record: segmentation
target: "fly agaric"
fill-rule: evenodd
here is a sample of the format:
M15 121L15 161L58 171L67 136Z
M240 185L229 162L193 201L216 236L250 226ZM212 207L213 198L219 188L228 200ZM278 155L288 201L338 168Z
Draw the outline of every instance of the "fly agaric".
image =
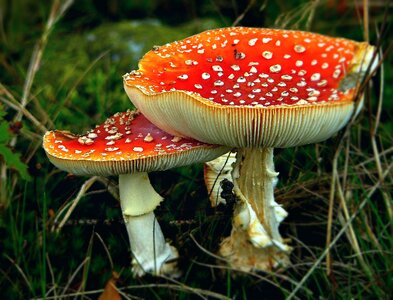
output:
M143 115L136 111L129 111L118 113L108 119L102 124L82 135L75 135L67 131L51 131L46 133L43 139L43 146L50 160L56 167L78 175L101 175L105 176L118 175L121 207L130 242L133 257L132 264L135 276L141 276L145 273L176 275L177 270L174 261L178 256L177 250L166 242L153 211L163 199L153 188L150 183L147 172L164 170L180 166L211 160L227 151L225 147L206 144L190 139L171 135L161 130L147 120Z
M283 30L234 27L206 31L183 40L157 47L145 54L139 63L139 70L124 75L124 87L131 101L158 127L175 135L191 137L204 142L224 145L237 148L237 159L232 174L235 192L239 200L235 209L232 234L222 242L221 253L235 267L248 270L253 269L267 270L288 265L290 249L281 236L278 227L287 214L283 208L274 201L273 191L278 173L274 170L273 147L283 148L319 142L327 139L344 127L355 112L355 101L359 83L372 61L374 48L366 43L330 37L308 32Z
M223 190L221 185L224 180L228 180L232 182L232 166L236 161L236 153L230 152L219 157L204 164L204 179L207 190L209 194L209 197L212 207L216 207L220 204L227 204L225 199L221 195Z

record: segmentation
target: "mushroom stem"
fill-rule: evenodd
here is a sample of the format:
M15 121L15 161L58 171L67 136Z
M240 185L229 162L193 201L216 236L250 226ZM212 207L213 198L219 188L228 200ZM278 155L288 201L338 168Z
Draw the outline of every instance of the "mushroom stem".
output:
M274 200L274 188L277 182L278 173L274 171L273 154L273 148L256 148L254 149L239 149L237 155L237 160L233 170L232 175L234 182L234 191L239 200L235 208L233 220L233 228L230 237L226 238L221 245L220 253L227 258L232 266L248 271L254 269L269 271L278 267L286 267L289 263L289 254L292 248L286 245L279 232L279 226L282 220L287 216L287 212Z
M119 189L121 206L124 220L128 234L133 257L132 262L132 270L135 276L142 276L146 273L151 273L155 275L164 274L172 276L178 276L178 271L175 260L178 258L178 251L172 246L166 242L160 226L157 221L153 211L163 199L153 188L148 177L147 173L135 173L133 174L124 174L119 176Z

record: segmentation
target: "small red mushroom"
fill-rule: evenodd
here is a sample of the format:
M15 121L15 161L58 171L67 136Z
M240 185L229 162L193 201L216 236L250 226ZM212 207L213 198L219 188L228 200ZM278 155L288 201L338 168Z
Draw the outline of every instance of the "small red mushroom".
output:
M229 146L237 148L237 160L232 173L235 191L239 199L233 220L234 226L231 236L222 243L221 252L233 266L247 270L254 269L269 270L273 268L288 265L290 248L283 240L278 229L280 223L286 215L285 210L275 202L273 192L278 173L274 171L273 147L288 147L313 143L328 139L345 125L354 113L357 88L372 60L374 48L367 44L340 38L334 38L308 32L284 30L235 27L211 30L154 49L146 54L139 63L139 70L124 75L124 87L130 99L149 120L164 130L173 134L191 137L204 142Z
M118 175L121 207L130 241L133 258L132 262L134 275L140 276L146 273L176 275L177 270L173 262L178 256L177 250L166 242L162 232L153 212L163 199L153 188L150 183L147 172L164 170L194 163L208 161L217 157L227 151L225 147L206 144L187 138L183 138L169 134L159 129L138 112L134 111L128 111L123 113L118 113L108 119L102 124L82 135L75 135L67 131L51 131L46 133L43 139L43 146L50 161L59 168L78 175Z

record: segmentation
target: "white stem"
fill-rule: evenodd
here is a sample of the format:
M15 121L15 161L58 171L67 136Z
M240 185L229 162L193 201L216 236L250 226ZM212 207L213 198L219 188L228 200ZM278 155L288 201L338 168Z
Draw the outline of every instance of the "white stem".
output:
M286 266L289 262L289 255L291 248L286 245L279 232L279 226L282 220L287 216L287 212L274 200L274 188L277 182L278 173L274 171L273 154L273 148L263 148L261 149L240 149L238 152L237 161L232 173L234 184L234 191L239 200L236 206L233 219L233 227L231 235L223 241L220 252L223 256L227 257L232 266L245 270L257 269L262 270L269 271L274 268Z
M119 187L121 207L130 242L131 250L133 255L132 268L135 276L141 276L147 273L151 273L155 275L164 274L172 276L177 276L178 272L175 261L178 257L178 251L166 241L160 227L154 215L153 211L159 204L162 200L161 195L157 194L151 185L147 173L136 173L134 174L119 175Z

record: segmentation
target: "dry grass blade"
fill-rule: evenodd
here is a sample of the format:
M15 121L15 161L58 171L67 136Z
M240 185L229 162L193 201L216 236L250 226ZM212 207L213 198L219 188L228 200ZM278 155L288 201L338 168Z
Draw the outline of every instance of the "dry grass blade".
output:
M84 265L90 261L90 257L86 257L80 264L73 273L70 277L66 285L63 289L63 291L60 297L58 298L60 299L64 297L64 298L68 298L65 294L69 288L71 284L72 283L79 272L84 266ZM50 298L45 298L48 299Z
M362 254L354 229L351 223L348 227L348 239L352 247L356 254L356 256L365 273L369 275L371 274L370 268L367 265ZM337 179L336 184L338 197L340 201L341 207L343 211L343 216L340 212L339 218L341 222L342 225L346 225L344 224L349 220L350 216L349 211L347 206L347 202L344 195L343 189L338 180Z
M317 8L320 3L320 0L315 0L306 3L299 7L287 13L280 15L276 20L274 24L276 28L277 27L285 29L285 28L294 29L298 29L303 21L306 20L305 27L306 31L311 29L312 22L314 18L315 12ZM293 22L293 24L290 23Z
M228 271L235 272L242 274L258 279L259 281L266 282L279 289L283 290L284 289L277 281L276 283L277 278L288 282L294 285L298 285L298 282L289 277L279 273L266 272L265 276L259 274L255 272L251 272L238 269L229 266L219 265L214 265L200 262L193 260L193 262L197 265L207 267L212 269L216 269ZM303 286L302 289L305 292L310 296L312 295L312 291L307 288ZM288 293L290 292L286 290L284 290ZM295 297L295 299L300 299L297 297Z
M229 262L226 259L217 255L216 255L208 250L198 243L193 234L189 234L190 237L200 250L207 254L208 255L216 259L225 262Z
M118 288L119 293L125 291L129 290L146 289L166 289L178 291L191 293L202 297L202 299L210 299L227 300L231 300L231 298L218 293L207 290L191 287L183 284L177 285L179 284L160 284L154 283L152 284L147 284L131 285L126 287ZM93 295L101 293L105 290L103 289L99 289L95 290L81 292L77 292L65 294L61 296L67 299L73 297L80 297L89 295ZM53 296L42 298L34 299L37 300L43 300L60 299ZM121 293L122 296L126 295L125 293Z
M110 252L104 241L100 235L96 232L95 233L95 234L101 243L107 255L110 265L111 269L114 270L114 266L112 258L110 254Z
M35 126L43 133L47 131L47 128L32 114L24 107L20 104L6 87L1 83L0 84L0 88L2 91L7 97L8 98L2 97L0 97L0 101L1 101L6 105L11 108L15 110L19 113L22 113L25 117L31 121L34 126Z
M323 252L299 283L294 289L288 297L287 300L293 299L296 295L296 294L309 278L318 266L323 260L329 252L332 247L336 244L339 239L346 231L348 227L354 220L357 216L364 208L371 197L377 190L381 185L381 181L375 182L375 184L364 197L356 211L352 214L348 220L328 246L327 246ZM383 174L383 178L389 175L393 167L393 162L388 167Z
M11 262L13 266L17 269L18 272L21 276L28 287L31 293L32 292L34 295L34 290L24 271L22 269L13 259L6 254L5 253L5 258Z
M329 205L327 221L326 245L326 249L331 249L327 247L331 242L332 230L333 217L333 213L335 194L335 190L336 184L334 184L338 181L338 177L337 162L341 151L341 147L338 147L335 153L332 164L332 170L330 190L329 199ZM327 275L330 275L331 271L331 260L330 251L328 251L326 255Z
M256 1L254 0L250 0L248 4L244 11L240 14L232 24L231 26L238 26L238 25L245 16L250 9L256 4Z
M52 286L51 290L46 293L46 297L47 296L53 291L54 296L57 298L57 285L56 283L54 274L52 266L48 253L46 255L46 259L50 274L51 278Z
M171 284L163 285L173 289L185 292L188 292L198 296L203 299L209 299L211 298L223 300L227 300L232 299L228 297L215 292L198 288L191 287L180 282L175 280L175 279L164 276L160 277L164 278L169 281L174 283L176 284Z
M70 207L66 206L58 213L56 219L55 217L54 223L56 224L59 222L58 219L63 213L67 208L67 211L64 216L63 218L58 225L51 229L55 229L57 233L60 232L63 227L67 221L77 205L82 197L83 197L93 184L93 183L97 181L97 176L95 176L85 181L85 182L81 187L77 195L70 203L72 203L68 206Z
M44 31L40 39L36 44L34 48L33 53L31 57L26 80L24 84L22 97L20 103L21 108L25 108L28 103L33 82L34 82L35 76L39 68L44 50L48 41L48 38L56 22L62 17L66 10L70 7L74 0L59 1L61 0L55 0L52 5L49 17L46 24ZM21 121L23 115L23 114L20 108L13 121L15 122ZM14 137L10 144L13 147L16 143L16 137Z

